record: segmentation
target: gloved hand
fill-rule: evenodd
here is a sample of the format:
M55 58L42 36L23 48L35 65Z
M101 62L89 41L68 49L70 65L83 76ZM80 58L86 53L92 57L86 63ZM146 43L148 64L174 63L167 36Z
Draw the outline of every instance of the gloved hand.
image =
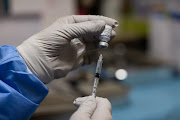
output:
M112 120L111 105L111 104L106 98L96 97L96 98L92 96L87 97L77 98L74 102L75 105L80 107L78 109L71 117L70 120Z
M20 45L17 48L20 54L24 59L29 70L34 74L44 83L48 83L53 80L66 76L68 72L72 71L78 67L83 64L89 63L88 59L94 56L88 56L91 52L91 51L95 50L98 43L100 33L102 32L106 24L110 25L114 27L118 24L116 20L109 18L101 16L82 15L82 16L78 15L70 16L58 19L57 21L47 28L36 34L25 41ZM112 37L115 36L115 32L112 30Z

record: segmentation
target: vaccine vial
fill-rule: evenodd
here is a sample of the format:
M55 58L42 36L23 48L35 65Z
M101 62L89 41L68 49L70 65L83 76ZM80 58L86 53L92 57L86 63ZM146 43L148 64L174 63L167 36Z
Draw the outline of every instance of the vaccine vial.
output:
M99 38L100 38L99 47L102 48L107 48L108 46L108 41L109 41L111 36L112 28L110 25L105 25L105 29L104 30L101 34Z

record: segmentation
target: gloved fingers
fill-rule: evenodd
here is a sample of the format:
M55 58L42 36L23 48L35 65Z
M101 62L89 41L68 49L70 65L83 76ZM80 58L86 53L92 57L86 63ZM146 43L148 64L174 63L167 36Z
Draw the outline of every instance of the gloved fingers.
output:
M112 117L111 104L108 99L99 97L96 97L97 103L97 105L96 110L95 110L93 115L92 116L92 120L112 120Z
M66 31L65 36L69 38L66 39L71 39L69 40L76 38L86 37L91 36L98 35L104 30L105 26L105 22L103 20L99 20L97 21L89 21L80 23L72 24L67 25L63 30L64 31Z
M116 32L113 30L112 30L110 39L112 40L116 35Z
M111 104L108 99L99 97L96 97L97 105L95 110L91 118L93 120L110 120L114 119L112 117ZM75 99L73 103L76 107L78 107L88 98L86 97L81 97L76 99Z
M97 105L98 110L99 109L107 108L108 111L112 112L111 109L111 105L110 101L106 98L98 97L96 97L98 107Z
M95 46L96 46L98 45L94 45L93 41L88 41L88 43L85 43L89 45L89 47L88 45L87 47L84 42L81 38L77 39L79 38L74 38L76 39L71 40L70 44L73 46L76 54L76 58L74 59L76 59L73 65L72 70L73 70L80 66L81 65L89 64L96 60L97 60L98 56L97 50L96 50ZM87 50L87 48L88 46L89 50Z
M72 40L71 40L70 44L75 48L76 54L75 63L74 63L72 68L73 70L77 68L78 67L83 64L84 60L84 56L85 52L86 52L84 43L80 40L81 39L76 38Z
M97 104L97 108L101 108L99 109L103 108L107 108L111 113L111 104L107 98L97 97L96 98ZM89 96L87 97L79 97L74 100L73 103L76 107L78 107L89 97L91 97Z
M91 96L90 96L86 98L79 107L77 111L74 113L70 119L71 120L90 120L90 119L94 112L96 108L96 101L95 97Z
M95 97L91 96L88 96L86 100L85 98L85 100L79 107L77 111L83 113L84 113L91 116L96 108L96 101Z
M75 23L79 23L89 21L94 21L101 20L105 21L105 23L111 26L116 27L118 26L118 22L114 19L102 16L96 15L71 15L73 16L69 16L61 18L59 20L58 19L59 23L71 24Z
M77 107L78 107L88 98L86 97L80 97L76 98L73 102L73 104Z

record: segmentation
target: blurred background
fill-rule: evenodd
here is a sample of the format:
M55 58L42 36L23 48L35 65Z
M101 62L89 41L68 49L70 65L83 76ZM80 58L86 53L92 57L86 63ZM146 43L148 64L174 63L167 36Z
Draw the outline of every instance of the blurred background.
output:
M114 120L180 120L180 81L179 77L180 73L180 9L180 0L0 0L0 45L12 45L16 46L29 37L50 25L52 23L58 18L64 16L77 14L82 15L102 15L113 18L119 21L119 27L115 29L117 35L115 39L111 41L108 49L100 51L104 57L103 68L97 95L102 97L106 97L112 102L112 113ZM72 103L75 98L81 96L86 96L91 94L94 72L95 72L96 60L92 65L84 66L68 74L66 78L54 81L47 85L50 91L48 95L34 114L30 120L68 120L71 115L76 109Z

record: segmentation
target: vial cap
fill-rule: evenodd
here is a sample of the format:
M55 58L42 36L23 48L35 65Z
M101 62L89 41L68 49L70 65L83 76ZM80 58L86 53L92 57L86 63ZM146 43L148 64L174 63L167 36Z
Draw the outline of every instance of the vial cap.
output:
M108 48L108 43L103 41L102 41L100 42L99 43L99 47L102 48Z

